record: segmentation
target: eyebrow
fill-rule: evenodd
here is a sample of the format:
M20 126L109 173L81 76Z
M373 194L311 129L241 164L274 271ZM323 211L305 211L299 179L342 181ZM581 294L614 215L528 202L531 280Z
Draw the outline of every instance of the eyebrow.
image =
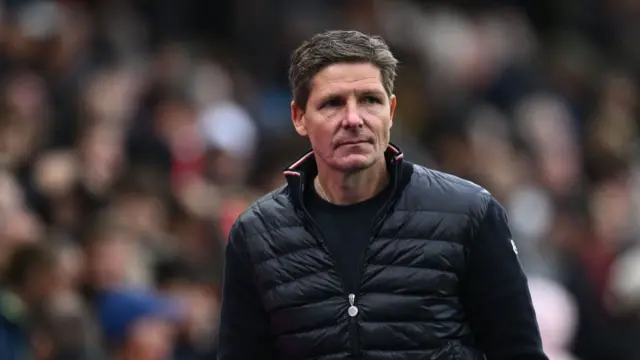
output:
M356 91L356 94L359 95L367 95L384 96L386 95L386 91L378 89L365 89L367 90Z
M361 90L356 90L355 92L357 96L386 96L386 91L379 89L363 89ZM346 94L351 93L351 91L341 91L337 92L329 92L320 96L319 99L323 100L330 99L343 96Z

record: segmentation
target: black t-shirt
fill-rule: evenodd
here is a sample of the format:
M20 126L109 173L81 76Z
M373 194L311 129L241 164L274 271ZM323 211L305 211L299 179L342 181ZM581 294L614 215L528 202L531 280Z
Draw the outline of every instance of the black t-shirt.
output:
M385 189L372 198L352 205L335 205L321 198L315 190L311 181L305 194L305 204L310 214L320 228L324 236L323 240L332 256L336 267L336 271L340 274L345 287L350 292L354 292L358 284L362 271L362 265L366 249L373 237L374 221L379 212L390 197L392 186L388 185Z

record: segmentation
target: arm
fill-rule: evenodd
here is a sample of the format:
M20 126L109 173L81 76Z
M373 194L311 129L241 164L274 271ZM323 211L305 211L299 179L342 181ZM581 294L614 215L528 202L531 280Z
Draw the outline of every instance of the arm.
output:
M463 291L467 313L479 348L486 354L488 360L548 360L543 352L539 330L529 291L526 277L517 256L517 251L511 240L511 234L504 209L492 196L485 214L480 224L479 232L470 245L467 277Z
M246 360L263 359L267 360L276 358L269 332L269 320L260 298L258 291L251 278L251 269L248 261L238 249L242 246L238 227L234 227L231 231L225 254L225 262L218 346L218 360Z

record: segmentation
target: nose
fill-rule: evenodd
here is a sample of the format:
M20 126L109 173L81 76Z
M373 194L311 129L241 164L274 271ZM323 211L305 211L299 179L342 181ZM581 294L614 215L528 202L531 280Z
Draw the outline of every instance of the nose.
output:
M350 98L347 102L345 108L345 115L343 121L343 126L347 128L354 128L362 126L363 121L358 111L357 103L356 99Z

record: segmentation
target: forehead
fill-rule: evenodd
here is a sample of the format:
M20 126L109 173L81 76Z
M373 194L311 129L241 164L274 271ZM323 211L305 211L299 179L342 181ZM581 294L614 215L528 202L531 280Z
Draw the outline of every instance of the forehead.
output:
M384 88L380 70L375 65L368 63L339 63L330 65L319 72L312 78L310 97L320 97L339 94L356 91L373 91L384 92Z

